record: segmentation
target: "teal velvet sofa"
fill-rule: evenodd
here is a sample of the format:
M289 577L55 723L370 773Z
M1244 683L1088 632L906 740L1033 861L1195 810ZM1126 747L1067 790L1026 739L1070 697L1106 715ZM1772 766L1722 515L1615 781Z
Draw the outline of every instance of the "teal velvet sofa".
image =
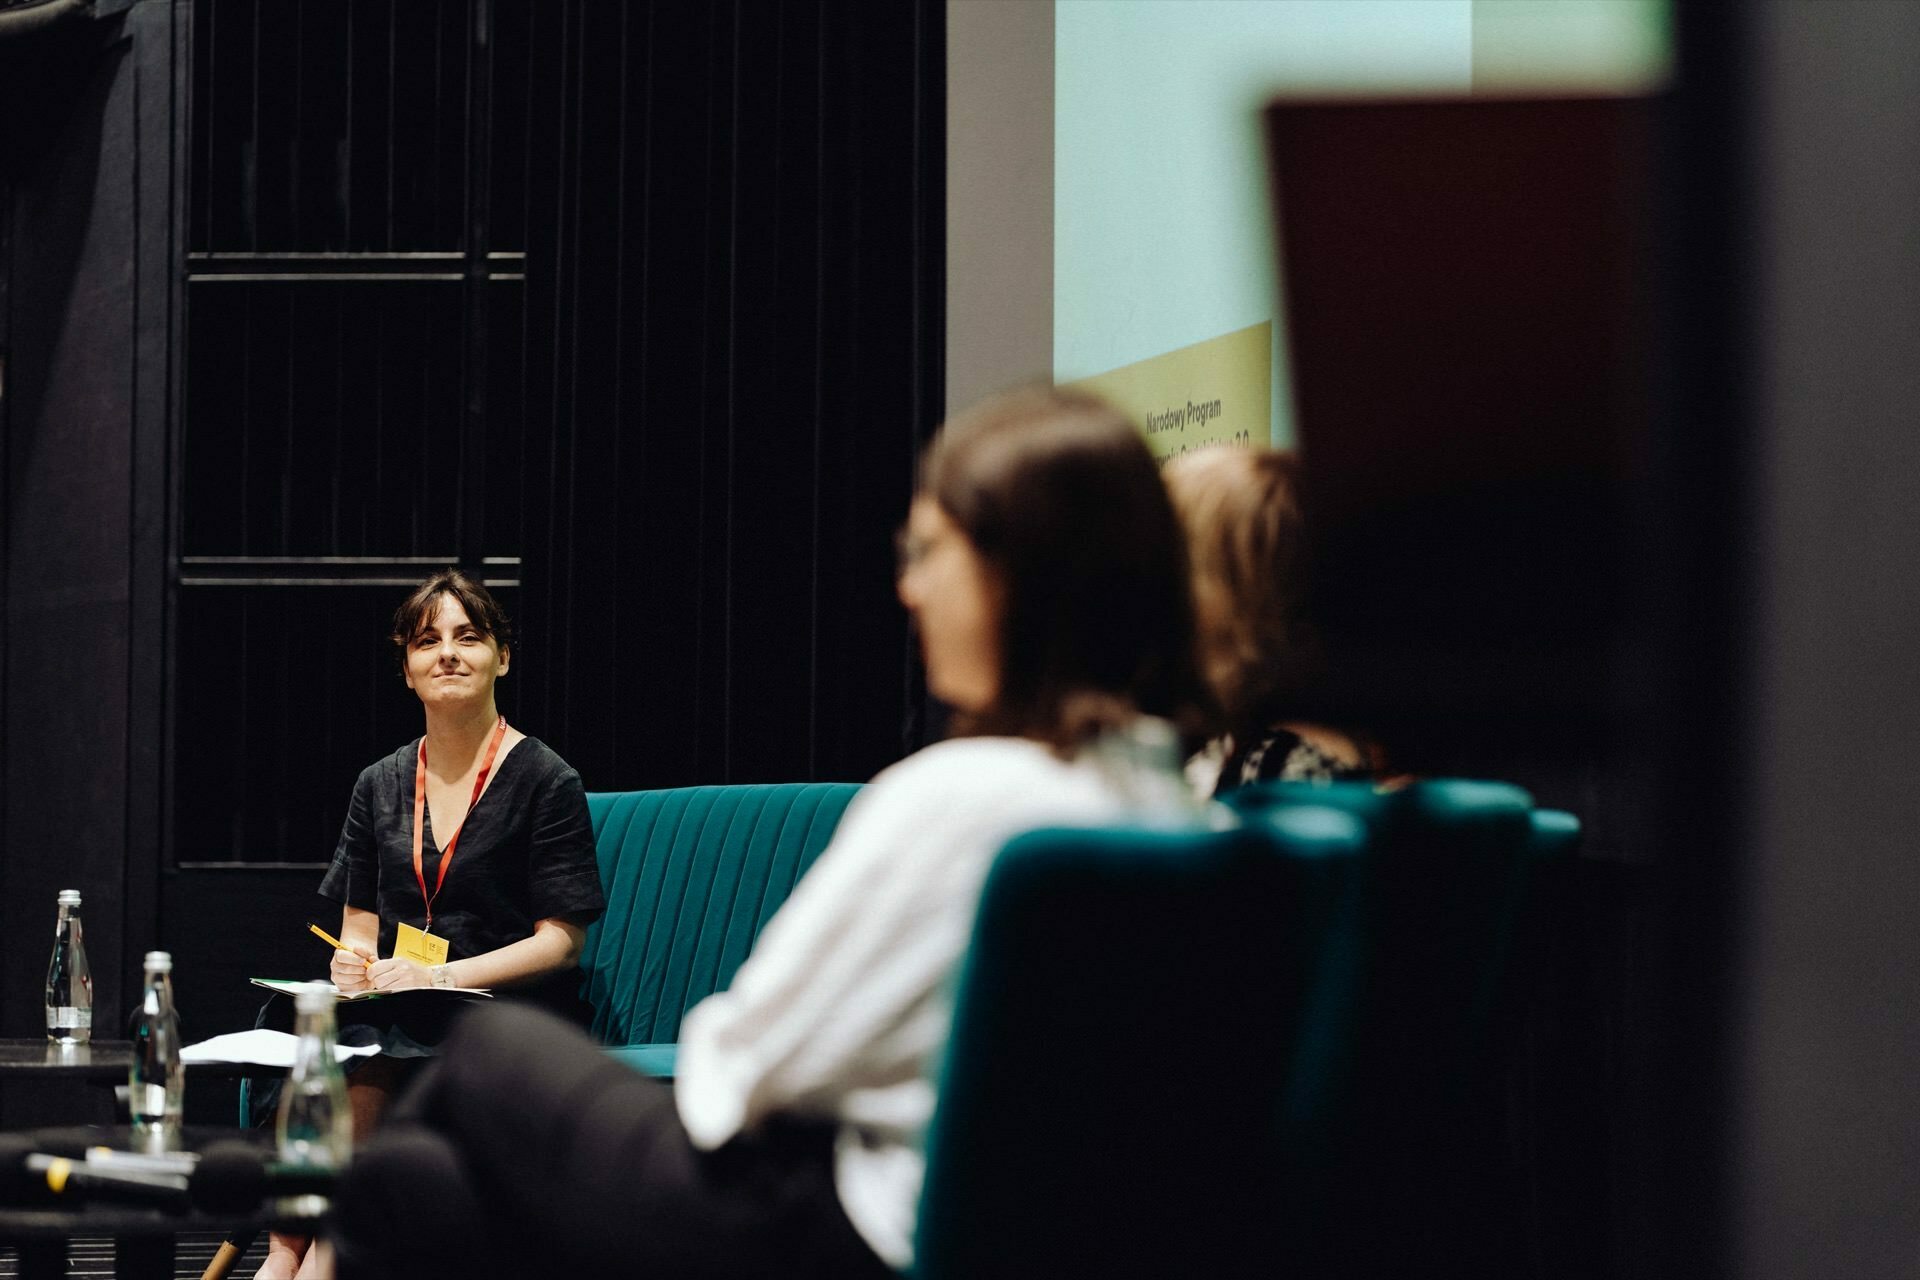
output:
M608 910L589 930L581 958L584 996L595 1010L591 1031L617 1057L647 1074L671 1077L681 1018L698 1001L729 984L757 936L828 842L859 786L853 784L815 783L712 786L588 795Z
M1523 1231L1531 1209L1515 1182L1504 1086L1518 1060L1517 998L1533 963L1529 938L1554 925L1546 883L1571 860L1581 829L1573 815L1536 809L1527 792L1498 782L1433 780L1386 792L1364 784L1254 788L1228 799L1241 825L1209 833L1125 829L1031 832L1010 842L990 871L958 989L917 1226L914 1280L1204 1276L1210 1280L1526 1274Z
M1430 782L1392 793L1361 786L1252 788L1231 802L1240 824L1224 832L1076 831L1023 835L996 861L961 978L954 1036L944 1059L918 1234L915 1280L981 1275L1170 1275L1176 1260L1203 1258L1209 1276L1266 1275L1284 1257L1300 1275L1408 1274L1409 1258L1465 1258L1503 1275L1515 1212L1498 1139L1497 1084L1511 1051L1514 977L1528 968L1526 935L1541 927L1539 883L1579 845L1580 823L1570 815L1536 809L1526 792L1496 783ZM588 795L609 909L589 932L581 962L596 1035L614 1056L651 1075L672 1076L681 1020L694 1003L729 984L762 929L827 844L859 787L849 784L777 784Z

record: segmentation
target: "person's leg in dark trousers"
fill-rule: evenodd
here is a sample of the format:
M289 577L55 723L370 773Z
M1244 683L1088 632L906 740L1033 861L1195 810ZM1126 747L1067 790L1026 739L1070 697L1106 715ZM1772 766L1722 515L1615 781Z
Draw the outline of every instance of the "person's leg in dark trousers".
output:
M426 1164L446 1158L420 1145L426 1136L443 1144L459 1166L448 1201L424 1216L445 1218L436 1229L451 1230L462 1215L473 1215L467 1234L483 1248L506 1228L532 1243L535 1255L592 1274L686 1277L890 1277L843 1216L833 1184L830 1128L785 1125L711 1153L694 1149L681 1126L670 1089L609 1059L587 1038L556 1018L528 1008L502 1005L477 1012L455 1029L438 1060L392 1110L393 1137L376 1137L348 1175L338 1205L343 1276L460 1274L396 1239L411 1232L410 1188L430 1186ZM383 1206L397 1198L402 1206L389 1216Z
M334 1248L337 1277L405 1276L422 1278L536 1275L535 1263L515 1256L528 1244L509 1224L489 1215L474 1191L463 1158L445 1138L415 1127L390 1127L359 1151L335 1197L335 1216L342 1229L328 1229L327 1236Z

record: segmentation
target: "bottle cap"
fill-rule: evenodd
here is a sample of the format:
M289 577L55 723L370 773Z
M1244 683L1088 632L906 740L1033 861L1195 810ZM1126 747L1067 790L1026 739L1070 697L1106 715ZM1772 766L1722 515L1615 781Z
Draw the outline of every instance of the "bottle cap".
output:
M337 1000L336 990L329 984L323 983L311 983L298 988L294 995L296 1013L314 1013L331 1011Z
M169 952L155 950L146 953L144 959L144 967L146 972L171 973L173 963Z
M59 891L57 899L57 905L66 906L81 906L81 892L76 889L64 889Z

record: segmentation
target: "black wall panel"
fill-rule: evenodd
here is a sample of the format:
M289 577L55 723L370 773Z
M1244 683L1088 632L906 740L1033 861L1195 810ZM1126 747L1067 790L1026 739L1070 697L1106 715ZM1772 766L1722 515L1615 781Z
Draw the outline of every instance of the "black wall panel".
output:
M165 351L141 340L148 322L136 302L148 287L164 334L167 263L143 260L145 218L167 219L164 187L156 209L138 158L151 136L142 114L156 79L163 92L170 71L166 7L148 4L116 20L51 34L86 41L82 77L45 101L46 136L9 156L12 233L8 257L6 456L4 859L0 859L0 963L12 977L0 985L0 1031L30 1035L43 1030L40 981L46 965L57 889L82 888L95 983L96 1026L109 1035L125 1005L127 952L151 932L152 832L132 825L143 815L152 753L135 750L133 729L152 726L150 659L159 642L158 615L136 617L136 598L158 606L158 583L136 592L134 547L152 514L135 489L156 482L136 434L141 426L164 427ZM15 1094L0 1096L0 1120L19 1120Z

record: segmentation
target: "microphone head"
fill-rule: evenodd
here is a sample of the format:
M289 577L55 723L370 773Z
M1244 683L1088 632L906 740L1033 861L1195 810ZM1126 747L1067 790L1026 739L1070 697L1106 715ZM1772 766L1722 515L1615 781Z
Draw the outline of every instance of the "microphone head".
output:
M211 1144L203 1151L190 1181L190 1192L194 1206L208 1213L244 1215L256 1212L269 1193L268 1161L265 1153L248 1143L236 1140L226 1140Z

